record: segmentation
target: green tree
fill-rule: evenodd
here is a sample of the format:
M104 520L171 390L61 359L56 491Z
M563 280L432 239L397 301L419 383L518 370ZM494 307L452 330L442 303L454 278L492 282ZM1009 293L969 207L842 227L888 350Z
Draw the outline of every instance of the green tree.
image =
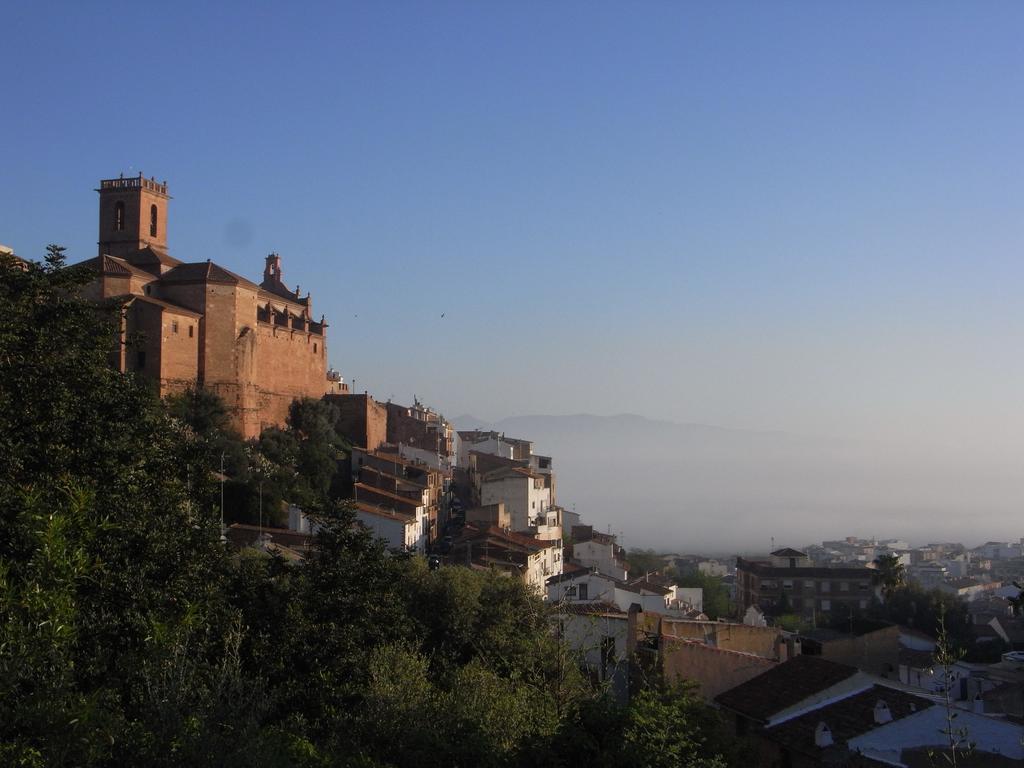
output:
M624 764L643 766L647 768L726 768L725 758L715 750L711 736L722 730L716 714L692 694L691 690L685 687L663 687L643 689L630 704L623 733Z
M900 561L899 556L892 554L880 556L873 561L876 570L872 578L874 584L880 588L884 599L889 599L896 590L906 585L906 568Z
M628 550L626 559L629 564L629 569L631 578L641 578L647 573L660 573L665 569L666 565L664 558L653 549L635 548Z
M703 591L703 611L710 619L716 619L732 615L733 609L728 590L721 578L702 573L697 570L676 580L679 587L700 587Z

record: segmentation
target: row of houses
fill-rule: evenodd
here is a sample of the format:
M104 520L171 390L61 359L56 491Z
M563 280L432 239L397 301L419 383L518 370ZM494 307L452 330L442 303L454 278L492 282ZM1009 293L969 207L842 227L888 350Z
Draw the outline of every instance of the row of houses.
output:
M556 633L578 652L588 674L624 701L652 675L695 684L700 697L721 711L736 738L747 742L750 765L792 768L798 766L921 766L946 763L941 753L949 747L950 721L963 765L990 766L1019 765L1024 758L1024 720L1020 695L1024 685L1024 654L1012 653L985 669L958 661L944 668L936 658L935 640L917 631L893 625L869 627L855 634L804 636L773 627L672 617L634 605L565 603L554 605Z

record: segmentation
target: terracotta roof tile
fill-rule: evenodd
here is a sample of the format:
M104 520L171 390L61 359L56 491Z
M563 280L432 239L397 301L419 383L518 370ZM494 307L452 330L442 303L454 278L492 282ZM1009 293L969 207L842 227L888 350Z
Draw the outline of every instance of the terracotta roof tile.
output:
M239 285L252 289L259 289L256 284L210 261L193 263L181 263L161 276L159 281L168 283L187 282L200 282Z

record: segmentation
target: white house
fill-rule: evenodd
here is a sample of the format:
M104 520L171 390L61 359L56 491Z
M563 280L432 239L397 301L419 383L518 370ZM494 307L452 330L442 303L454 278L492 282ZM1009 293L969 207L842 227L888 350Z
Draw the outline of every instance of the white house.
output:
M615 542L613 537L603 534L594 533L589 540L573 543L573 560L583 567L593 569L620 581L626 581L628 574L623 551Z
M424 506L416 507L414 515L398 511L393 508L365 501L355 501L356 520L371 530L378 539L382 540L389 549L401 549L406 551L425 552L429 523Z
M547 598L552 603L602 603L626 612L635 604L642 610L672 616L680 616L702 608L702 589L667 587L639 582L628 584L602 573L588 570L575 570L547 580Z
M503 503L510 516L512 530L517 531L524 531L535 525L538 519L547 520L547 513L551 505L551 495L543 477L524 467L503 467L484 474L480 479L480 506Z

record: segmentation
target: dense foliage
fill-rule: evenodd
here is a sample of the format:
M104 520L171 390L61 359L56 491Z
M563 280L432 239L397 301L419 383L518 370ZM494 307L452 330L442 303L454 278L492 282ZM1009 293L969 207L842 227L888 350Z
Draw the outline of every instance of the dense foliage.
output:
M429 570L421 559L389 558L335 498L336 460L344 448L331 429L333 415L315 402L296 403L287 429L270 430L252 445L230 435L221 403L197 390L162 404L143 382L109 368L120 306L95 306L77 299L77 288L89 277L64 265L60 248L53 247L45 263L24 265L0 256L0 298L6 313L0 328L0 638L0 766L291 766L722 765L719 752L729 752L714 714L685 690L656 688L641 693L625 708L588 684L552 632L544 605L511 578L454 567ZM240 499L262 485L264 502L301 499L321 523L312 554L299 566L252 550L236 554L219 544L219 479L222 463Z

